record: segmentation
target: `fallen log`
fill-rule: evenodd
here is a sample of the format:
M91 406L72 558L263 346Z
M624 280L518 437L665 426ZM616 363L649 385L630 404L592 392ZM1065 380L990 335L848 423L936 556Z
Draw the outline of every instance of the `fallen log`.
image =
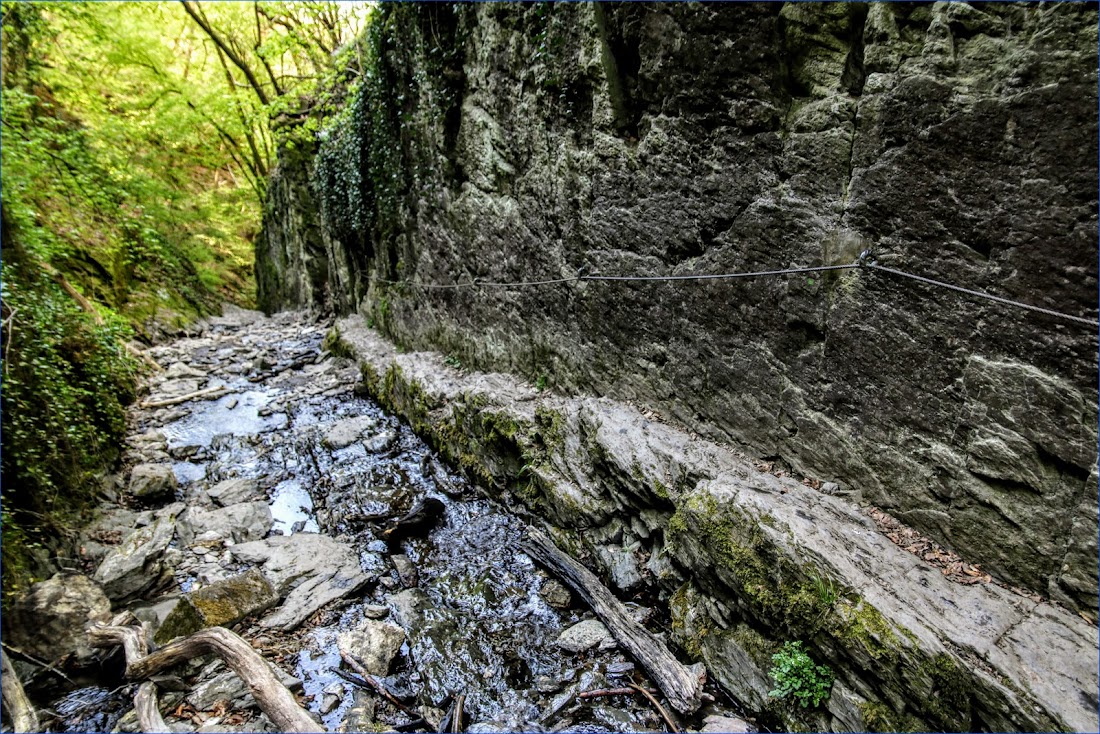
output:
M260 708L271 720L278 732L324 732L323 728L298 705L292 693L280 683L266 661L239 635L220 627L211 627L175 641L148 655L141 654L144 648L144 635L135 627L101 626L89 627L89 636L92 644L101 648L121 644L126 652L126 677L135 680L144 680L168 668L205 654L216 654L245 682Z
M21 683L6 653L0 648L0 689L2 689L2 700L11 720L14 733L35 732L40 730L40 723L35 709L26 695Z
M170 406L201 398L209 399L215 397L220 397L224 394L229 392L228 388L224 386L216 386L218 387L209 388L179 396L156 401L145 401L141 403L140 408L157 408Z
M555 546L550 538L536 528L530 528L521 548L534 559L556 573L586 601L620 644L633 655L668 699L674 709L683 714L693 713L701 705L702 685L698 677L677 660L665 646L631 617L626 608L594 574Z

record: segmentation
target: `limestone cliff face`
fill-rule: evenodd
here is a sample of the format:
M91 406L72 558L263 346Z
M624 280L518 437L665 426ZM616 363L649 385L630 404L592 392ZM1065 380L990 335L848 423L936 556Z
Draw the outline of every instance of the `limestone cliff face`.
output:
M996 576L1094 614L1097 606L1097 330L861 269L828 276L675 283L578 282L523 288L425 289L386 281L445 283L569 278L581 271L610 275L717 273L847 263L872 246L881 264L1085 317L1097 315L1097 12L1093 5L746 4L385 6L364 47L362 88L319 142L316 157L288 165L274 181L257 259L261 302L269 310L304 305L362 312L401 346L446 351L467 365L518 372L553 386L638 401L710 438L727 440L805 476L831 481L926 532Z

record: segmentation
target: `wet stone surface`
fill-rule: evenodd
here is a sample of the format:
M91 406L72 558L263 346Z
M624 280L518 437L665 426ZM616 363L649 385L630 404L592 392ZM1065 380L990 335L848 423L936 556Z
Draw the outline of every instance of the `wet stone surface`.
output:
M302 682L298 699L331 731L362 729L369 714L377 731L408 723L413 719L371 690L361 690L332 671L341 667L338 637L353 630L386 624L404 629L405 638L379 682L432 726L464 695L463 728L470 731L661 731L664 723L643 697L578 698L579 692L646 681L612 640L572 652L558 643L562 632L593 617L518 549L525 523L485 500L462 477L449 471L408 427L356 393L357 367L320 351L326 326L289 313L266 319L253 313L233 310L207 324L200 335L148 350L169 372L152 377L146 402L162 401L178 393L182 374L196 391L224 385L221 397L133 411L128 462L170 466L178 485L174 498L188 507L181 526L174 513L160 522L175 523L176 533L161 560L161 575L133 606L169 610L174 597L258 568L278 592L281 604L232 626L271 662ZM225 725L238 731L271 728L249 695L227 695L216 701L187 694L215 678L205 659L176 674L187 691L162 692L161 710L175 731ZM118 527L124 539L133 527L155 523L160 504L121 491L118 504L105 506L101 527ZM265 501L273 520L265 540L223 522L202 522ZM429 497L442 503L442 515L386 538L386 530ZM303 613L298 596L329 601ZM78 716L65 716L58 726L78 726ZM357 568L338 565L349 553ZM118 718L95 723L109 731Z

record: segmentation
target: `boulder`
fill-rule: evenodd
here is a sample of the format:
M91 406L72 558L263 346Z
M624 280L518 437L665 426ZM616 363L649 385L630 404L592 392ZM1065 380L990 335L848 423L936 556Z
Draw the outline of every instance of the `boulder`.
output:
M259 484L255 479L243 478L237 478L220 482L207 490L207 494L218 506L225 507L236 504L255 500L262 494Z
M394 430L390 429L386 429L373 435L364 442L364 448L371 453L381 453L387 451L397 442L398 436Z
M560 582L555 579L548 579L542 585L539 591L540 595L549 606L559 610L563 610L568 609L572 602L571 592Z
M5 619L5 642L50 663L69 653L75 653L78 660L88 660L93 652L84 642L84 626L91 621L109 621L112 604L99 584L85 576L76 574L56 574L48 580L34 584L26 595L15 601Z
M151 524L132 531L121 544L109 552L94 574L95 581L102 585L107 596L114 601L121 601L137 596L155 583L163 570L161 559L175 533L175 518L170 514L155 519Z
M250 615L259 613L277 604L280 598L268 580L255 568L244 573L183 595L155 635L154 640L159 644L164 644L179 636L186 636L206 627L219 626L228 627Z
M263 619L261 624L266 627L277 627L287 631L293 630L326 604L349 595L377 577L361 571L358 553L349 546L327 536L303 532L235 545L229 549L231 554L237 560L262 566L263 572L280 594L287 594L283 604Z
M347 447L357 440L365 432L377 426L378 421L370 416L360 416L346 419L337 422L328 429L322 439L322 445L330 449L339 449Z
M143 463L135 466L131 473L129 485L129 493L135 497L146 499L155 499L172 496L178 487L177 481L171 466L163 463Z
M180 519L177 529L180 541L184 545L190 545L198 535L212 532L224 539L239 543L261 539L269 532L273 524L270 508L265 502L246 502L212 510L192 506Z
M169 379L192 378L201 378L206 377L206 373L203 372L182 362L175 362L167 368L164 374L164 378Z
M557 639L558 646L572 653L579 653L598 646L606 639L610 637L608 630L600 620L591 619L580 622L563 631Z
M339 650L347 652L362 662L367 671L373 675L383 676L387 674L393 660L398 654L406 636L404 630L397 625L367 618L354 630L340 633L338 640Z

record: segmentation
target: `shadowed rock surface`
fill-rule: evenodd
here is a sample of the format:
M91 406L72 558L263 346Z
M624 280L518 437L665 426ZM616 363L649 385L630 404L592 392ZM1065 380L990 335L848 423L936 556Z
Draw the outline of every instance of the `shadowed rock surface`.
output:
M256 258L260 299L267 311L302 305L361 312L404 348L438 350L467 366L515 372L556 387L636 401L706 437L730 442L796 474L836 483L966 556L1007 583L1024 586L1095 617L1097 607L1096 330L869 271L700 283L567 283L525 288L418 289L376 280L444 283L572 278L579 272L619 275L713 273L850 263L868 246L884 265L1095 319L1097 279L1097 14L1094 4L633 4L385 6L363 53L370 69L363 91L311 155L288 156L273 182Z

